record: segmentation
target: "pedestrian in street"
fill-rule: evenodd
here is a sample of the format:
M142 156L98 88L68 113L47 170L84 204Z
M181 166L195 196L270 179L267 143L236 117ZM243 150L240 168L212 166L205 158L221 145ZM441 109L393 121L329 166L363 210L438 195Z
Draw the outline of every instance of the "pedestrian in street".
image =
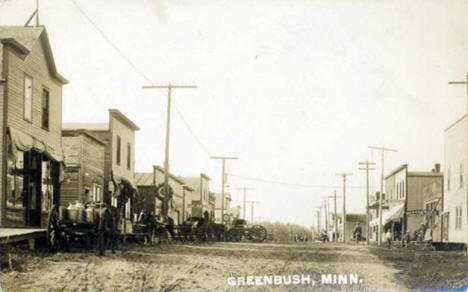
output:
M388 229L385 235L385 238L387 242L387 246L390 250L392 243L392 234L390 230L391 229Z
M410 240L410 230L407 230L405 234L403 235L402 240L402 247L407 248L409 244Z
M357 224L354 229L353 231L353 235L356 241L356 243L359 243L361 241L362 233L362 228L359 221L358 223L357 221Z

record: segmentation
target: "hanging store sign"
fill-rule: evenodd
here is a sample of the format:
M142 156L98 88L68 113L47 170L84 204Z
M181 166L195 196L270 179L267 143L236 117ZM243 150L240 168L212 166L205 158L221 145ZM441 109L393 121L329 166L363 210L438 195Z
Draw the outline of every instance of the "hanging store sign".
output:
M425 216L438 215L438 211L436 210L410 210L406 212L407 216L415 216L413 217L421 216Z

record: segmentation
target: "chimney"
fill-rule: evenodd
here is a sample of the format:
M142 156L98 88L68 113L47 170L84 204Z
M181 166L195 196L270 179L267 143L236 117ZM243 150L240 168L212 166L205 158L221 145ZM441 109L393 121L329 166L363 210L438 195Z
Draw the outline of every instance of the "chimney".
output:
M440 167L441 167L440 163L436 163L435 166L435 171L436 173L440 173Z

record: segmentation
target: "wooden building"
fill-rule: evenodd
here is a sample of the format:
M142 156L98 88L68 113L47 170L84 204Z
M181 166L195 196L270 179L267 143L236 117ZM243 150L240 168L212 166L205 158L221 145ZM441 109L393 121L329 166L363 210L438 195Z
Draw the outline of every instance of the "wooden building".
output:
M0 50L1 78L5 81L0 85L2 114L1 123L1 166L0 170L1 196L1 226L45 226L48 211L52 204L60 202L60 177L63 154L61 144L62 110L62 86L69 82L58 73L45 27L3 26L0 29Z
M183 179L170 173L169 174L169 185L173 191L173 197L169 204L168 216L174 219L175 223L177 224L181 223L191 216L191 210L188 212L188 206L191 200L193 190L190 186L186 185ZM159 186L164 184L165 174L164 168L157 166L153 166L153 172L138 172L135 176L135 182L138 188L144 189L148 186ZM155 205L155 214L161 214L162 203L160 200L156 200ZM156 191L156 187L152 190Z
M214 214L215 222L218 223L222 223L223 221L221 217L223 212L222 211L223 207L222 200L222 194L220 193L215 193L215 209ZM231 196L229 193L225 193L224 198L224 214L228 214L231 218L230 212L231 208L230 209L231 200L232 202Z
M132 232L126 228L131 228L134 219L132 207L132 202L136 194L137 190L134 180L135 148L135 132L139 130L139 127L117 109L109 109L109 123L67 123L63 125L63 130L73 131L78 130L86 130L105 144L104 149L104 173L103 196L104 202L111 204L119 209L123 220L122 227L126 232Z
M432 171L409 171L406 164L397 168L385 177L385 185L386 197L382 216L383 232L390 228L396 239L401 237L408 229L414 239L415 232L421 228L421 224L425 224L427 228L431 228L434 241L441 241L441 235L442 233L440 216L443 209L443 174L440 170L440 165L436 164ZM379 217L377 216L370 221L374 232L372 239L377 240L377 232L379 221Z
M62 130L62 143L64 151L65 173L65 177L61 187L61 196L60 205L66 206L70 203L77 201L82 202L103 201L104 173L104 157L105 143L90 132L86 130Z
M444 186L445 190L443 204L443 213L442 217L443 231L443 241L458 244L468 244L468 174L468 119L468 115L464 115L448 127L445 130L444 142L445 146L444 161L445 162L444 169L445 181Z
M210 192L209 183L211 179L205 174L201 173L199 177L183 177L184 182L193 189L191 207L192 216L197 217L203 217L204 212L207 211L212 217L214 214L214 202L213 195L211 200L213 202L210 206Z

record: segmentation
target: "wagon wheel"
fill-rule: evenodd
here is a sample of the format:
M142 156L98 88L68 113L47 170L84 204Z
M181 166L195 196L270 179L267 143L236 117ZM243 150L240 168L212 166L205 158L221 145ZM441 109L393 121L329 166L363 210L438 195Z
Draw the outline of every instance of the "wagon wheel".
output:
M58 207L55 205L53 205L48 214L47 225L46 240L47 238L47 245L50 252L55 252L59 249L60 241L59 239L61 232L59 225Z
M249 233L251 234L249 234L253 241L258 242L262 242L266 239L267 235L267 231L266 231L265 227L264 227L260 225L253 225Z

